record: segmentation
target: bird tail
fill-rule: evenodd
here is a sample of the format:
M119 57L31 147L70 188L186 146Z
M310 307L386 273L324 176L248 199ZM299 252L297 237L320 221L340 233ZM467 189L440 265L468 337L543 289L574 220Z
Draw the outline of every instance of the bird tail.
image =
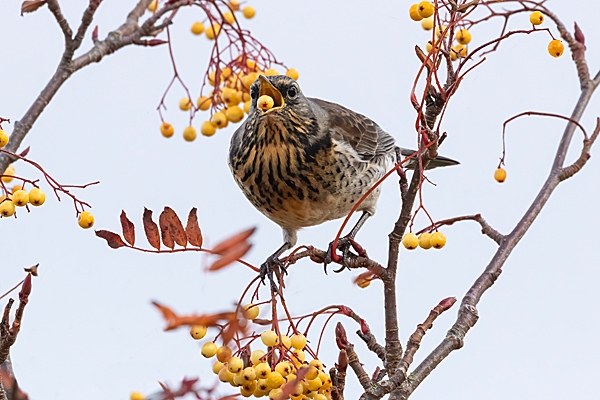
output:
M461 164L457 161L443 156L439 156L430 161L426 169L428 170L436 168L441 167L451 166ZM415 150L406 149L402 148L398 148L400 149L400 153L403 157L407 157L413 154ZM408 161L405 167L409 169L414 169L418 161L416 157Z

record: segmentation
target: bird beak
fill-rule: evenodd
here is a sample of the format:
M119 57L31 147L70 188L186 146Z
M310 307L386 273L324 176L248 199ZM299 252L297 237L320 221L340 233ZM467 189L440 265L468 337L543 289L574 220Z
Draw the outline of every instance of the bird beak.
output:
M280 108L284 106L284 100L282 95L278 89L272 85L270 81L264 76L260 74L259 79L260 83L259 92L259 97L264 95L268 95L273 99L274 103L273 107L269 110L265 111L266 112L272 111Z

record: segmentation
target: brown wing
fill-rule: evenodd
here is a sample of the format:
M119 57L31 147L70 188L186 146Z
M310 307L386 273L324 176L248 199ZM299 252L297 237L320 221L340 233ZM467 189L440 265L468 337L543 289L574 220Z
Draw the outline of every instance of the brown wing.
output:
M363 160L368 161L375 157L393 152L395 146L395 142L394 138L384 131L374 121L363 115L355 112L337 104L314 98L308 99L326 111L329 117L329 126L333 136L337 139L341 139L349 143L357 152Z

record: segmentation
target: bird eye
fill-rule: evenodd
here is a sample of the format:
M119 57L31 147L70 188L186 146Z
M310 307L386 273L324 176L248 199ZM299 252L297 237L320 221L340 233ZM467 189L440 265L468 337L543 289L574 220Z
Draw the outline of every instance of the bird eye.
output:
M293 98L297 96L297 90L293 85L292 87L288 88L287 92L287 96L290 98Z

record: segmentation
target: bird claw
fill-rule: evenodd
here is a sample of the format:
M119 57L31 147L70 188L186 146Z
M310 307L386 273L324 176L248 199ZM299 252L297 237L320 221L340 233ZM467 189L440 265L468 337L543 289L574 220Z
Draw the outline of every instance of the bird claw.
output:
M341 267L333 272L338 273L342 271L346 268L350 269L347 262L350 248L353 247L354 240L351 237L347 236L338 239L337 243L337 249L335 249L333 247L334 241L329 244L328 249L325 256L324 263L324 270L327 275L327 265L333 262L341 264ZM341 257L335 252L338 248L342 253Z
M260 277L262 284L265 284L265 277L269 279L271 290L274 292L278 292L279 290L276 282L274 278L274 272L279 278L279 272L280 270L287 274L287 271L283 263L278 257L271 255L267 259L260 267Z

